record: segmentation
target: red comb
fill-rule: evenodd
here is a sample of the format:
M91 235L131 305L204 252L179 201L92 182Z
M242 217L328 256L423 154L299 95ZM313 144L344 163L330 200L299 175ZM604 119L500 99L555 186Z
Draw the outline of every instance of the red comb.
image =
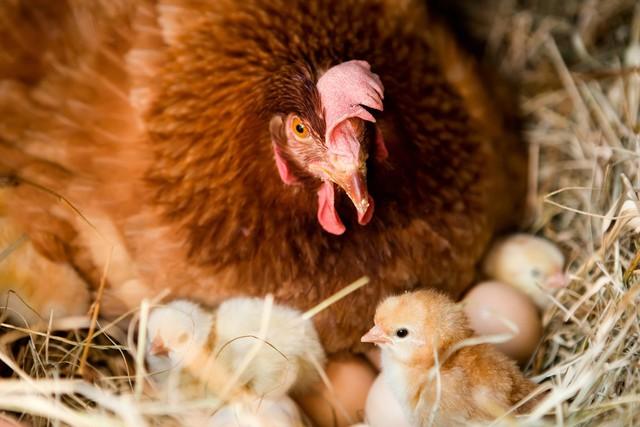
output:
M359 118L366 121L375 122L375 118L363 106L382 111L383 109L384 89L380 78L372 71L368 62L360 60L352 60L332 67L322 75L318 81L317 86L325 112L326 131L325 139L328 146L334 143L333 133L337 125L350 118Z

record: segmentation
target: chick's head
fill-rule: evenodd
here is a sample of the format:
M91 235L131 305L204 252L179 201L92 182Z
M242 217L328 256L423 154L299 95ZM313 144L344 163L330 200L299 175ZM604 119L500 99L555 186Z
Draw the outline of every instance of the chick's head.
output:
M432 359L435 351L440 352L452 344L472 335L467 319L461 308L445 295L432 290L423 290L387 298L379 304L374 319L374 327L362 337L361 342L370 342L380 346L384 357L390 357L401 363L411 363L423 358Z
M497 243L488 254L484 266L484 271L488 276L516 287L534 299L537 305L543 308L549 305L550 299L544 294L568 285L569 279L563 272L564 262L564 257L561 251L549 241L538 237L524 234L517 234Z
M213 324L213 316L198 305L188 301L178 300L152 310L149 316L147 329L148 333L147 353L151 356L157 358L166 357L175 363L185 360L190 354L199 349L206 343Z

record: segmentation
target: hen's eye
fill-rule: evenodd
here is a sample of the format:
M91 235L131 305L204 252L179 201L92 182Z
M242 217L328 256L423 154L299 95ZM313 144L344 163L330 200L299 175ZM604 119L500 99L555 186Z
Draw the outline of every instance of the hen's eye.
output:
M301 139L305 139L309 136L309 132L306 126L302 120L298 117L296 115L291 122L291 127L294 134L297 138Z
M396 331L396 336L400 338L403 338L407 336L409 332L408 331L406 328L401 328Z

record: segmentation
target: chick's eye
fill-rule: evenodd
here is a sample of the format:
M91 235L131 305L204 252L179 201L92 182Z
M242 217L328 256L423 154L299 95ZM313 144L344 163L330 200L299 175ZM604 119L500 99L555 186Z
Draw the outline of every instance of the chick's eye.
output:
M541 276L541 274L540 270L536 269L532 269L531 272L532 276L537 278Z
M396 336L400 338L402 338L406 337L409 333L407 329L405 328L401 328L397 330L396 331Z
M309 132L307 127L303 121L298 117L296 115L291 122L291 128L295 136L300 139L305 139L309 136Z

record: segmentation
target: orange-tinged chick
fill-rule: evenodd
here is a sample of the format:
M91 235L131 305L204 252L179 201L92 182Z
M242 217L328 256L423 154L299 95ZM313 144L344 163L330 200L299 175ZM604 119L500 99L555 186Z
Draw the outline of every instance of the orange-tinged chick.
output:
M387 298L377 308L374 321L375 325L361 340L380 345L382 357L382 375L400 402L413 425L421 426L426 425L451 426L470 421L484 421L494 419L528 395L536 387L534 383L525 378L513 361L488 344L464 346L462 341L473 336L473 332L461 307L444 295L432 290L425 290ZM518 409L526 412L532 405L531 401Z

